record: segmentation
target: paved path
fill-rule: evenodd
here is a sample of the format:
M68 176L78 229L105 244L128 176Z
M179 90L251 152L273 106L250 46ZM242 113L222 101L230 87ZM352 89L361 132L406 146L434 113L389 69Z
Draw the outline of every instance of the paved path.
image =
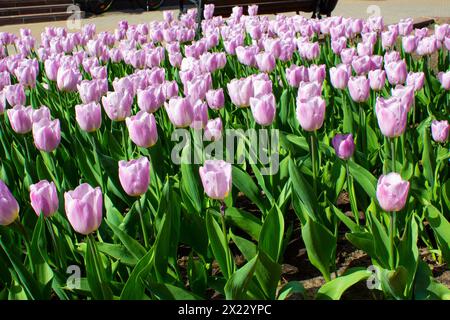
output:
M383 16L386 23L393 23L402 18L413 17L450 17L450 0L340 0L333 14L353 17L366 18L374 14L379 14ZM125 19L134 24L146 22L153 20L162 20L162 11L148 12L134 9L137 7L128 8L119 2L112 11L99 16L93 16L82 20L82 24L91 23L95 23L97 27L97 31L112 31L117 25L118 21ZM67 21L52 22L4 26L0 27L0 32L3 31L18 33L19 29L23 27L30 28L35 36L38 36L46 26L67 26ZM178 12L174 6L176 0L168 0L168 6L161 9L173 9L177 14ZM303 15L309 17L311 13L304 13Z

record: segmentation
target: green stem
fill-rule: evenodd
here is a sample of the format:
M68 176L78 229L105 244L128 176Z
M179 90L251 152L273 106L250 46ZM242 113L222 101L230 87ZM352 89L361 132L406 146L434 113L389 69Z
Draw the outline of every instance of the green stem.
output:
M63 270L63 261L61 253L57 244L56 239L54 232L52 223L50 222L48 218L44 218L45 221L50 234L55 251L58 262L58 266Z
M347 159L346 164L347 184L350 201L351 209L356 221L356 222L359 227L359 212L357 207L356 198L354 192L353 178L350 173L348 161L349 162Z
M394 270L395 268L395 258L394 243L394 239L396 227L396 212L392 212L390 216L390 228L389 232L390 238L390 255L389 260L391 270Z
M314 193L317 198L317 183L318 163L317 148L316 141L316 133L315 131L310 135L311 143L311 159L312 163L313 179L313 183Z
M149 246L148 241L148 237L143 217L143 212L142 207L140 202L142 198L138 198L137 203L140 220L143 236L144 240L144 244L147 249Z
M395 138L391 138L391 147L392 163L392 172L396 172L396 157L395 150L396 152L395 143Z
M220 208L221 224L223 235L224 235L227 246L228 246L228 239L226 227L225 216L225 212L226 206L223 200L220 201L221 205ZM232 263L231 258L231 257L229 254L229 250L226 250L227 268L229 269L227 270L228 276L232 276L231 275L233 272L231 264Z

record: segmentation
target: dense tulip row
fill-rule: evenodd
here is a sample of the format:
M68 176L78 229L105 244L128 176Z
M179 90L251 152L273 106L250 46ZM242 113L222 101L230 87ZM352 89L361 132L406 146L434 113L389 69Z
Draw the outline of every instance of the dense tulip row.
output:
M338 273L336 263L337 243L343 232L353 246L366 252L378 270L380 296L398 299L449 298L449 289L435 281L419 254L419 244L427 247L436 263L450 263L449 113L450 109L450 27L446 24L415 30L411 18L385 27L382 17L363 19L332 17L321 20L279 15L274 19L257 15L258 7L235 7L230 18L213 17L214 5L206 5L201 37L196 37L195 9L176 20L171 12L164 12L164 21L132 25L123 20L113 32L96 33L95 25L84 25L80 32L71 33L63 28L46 27L38 42L28 29L20 29L20 35L0 32L0 116L0 217L0 299L47 298L141 299L208 298L206 288L212 288L226 298L282 299L294 292L305 294L299 282L282 283L280 279L283 254L293 237L299 237L293 226L300 224L302 240L310 262L320 271L326 281L315 297L338 300L347 288L372 276L371 272L361 267ZM223 142L229 130L277 130L276 160L269 175L263 174L265 154L257 153L255 162L208 158L203 150L214 145L223 152ZM185 129L189 141L181 150L182 165L174 161L176 129ZM69 265L80 266L84 278L76 288L65 282ZM177 261L183 255L188 256L187 276L183 276ZM245 265L237 265L233 257L236 253L245 257ZM249 133L243 147L256 147ZM348 195L348 210L337 202ZM239 144L233 154L246 155ZM201 166L192 163L192 157L200 157ZM267 147L259 145L260 153Z

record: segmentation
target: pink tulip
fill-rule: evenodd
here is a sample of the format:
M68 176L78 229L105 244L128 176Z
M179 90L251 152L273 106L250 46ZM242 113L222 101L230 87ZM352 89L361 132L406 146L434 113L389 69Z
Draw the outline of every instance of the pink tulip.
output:
M450 128L449 122L446 120L439 121L435 120L433 120L431 126L432 136L434 141L441 143L445 143L448 140Z
M204 189L205 193L212 199L222 200L226 198L230 192L232 187L232 171L231 164L226 162L222 160L206 160L203 166L199 167L199 172Z
M214 12L215 7L214 4L207 4L204 6L204 10L203 12L205 21L213 18Z
M275 96L271 93L270 94L264 95L257 98L250 98L250 105L251 109L255 122L263 126L267 126L271 124L275 118L276 106Z
M249 5L248 8L248 15L251 16L257 16L258 14L258 5Z
M353 154L355 149L355 146L352 134L337 134L333 137L332 142L333 147L335 150L336 154L340 159L347 160L352 157Z
M347 38L343 37L339 37L341 38L336 39L331 42L331 47L333 51L336 55L340 55L343 49L344 50L347 46Z
M50 58L50 59L45 60L44 64L45 70L46 75L49 80L56 81L57 79L57 75L60 64L58 59L54 59Z
M191 128L198 129L196 130L201 129L205 127L208 121L208 105L200 100L197 100L193 107L193 111L194 117L192 122L190 125Z
M402 38L402 44L403 50L407 53L411 53L415 51L417 47L419 41L417 37L413 35L409 35Z
M174 80L172 81L165 81L163 85L162 86L162 90L165 100L169 100L170 98L178 96L179 90L177 82Z
M4 91L2 91L4 90L0 91L0 114L1 116L4 112L6 108L6 99Z
M322 85L318 82L301 82L299 87L298 92L297 100L306 100L312 97L319 96L321 95L322 91Z
M231 99L232 103L239 107L248 107L250 98L253 96L253 84L251 78L243 78L241 79L234 79L230 81L227 85L228 93Z
M401 57L399 52L397 51L389 51L391 52L386 52L384 56L384 61L385 65L386 65L392 62L397 62L401 60Z
M310 82L312 82L316 81L320 83L323 83L324 80L326 75L326 67L323 63L322 65L311 65L308 69L308 78Z
M141 196L146 193L149 187L150 181L150 163L147 157L142 157L140 158L131 160L127 162L123 160L119 161L119 179L123 189L129 195L133 197Z
M45 106L42 106L38 109L34 109L32 113L32 121L33 123L41 121L43 119L47 120L51 120L51 114L49 109Z
M325 107L325 102L322 97L316 96L305 100L301 100L297 98L297 108L296 112L297 118L302 128L306 131L314 131L322 127L324 119L326 106Z
M446 36L446 35L450 33L450 28L448 24L437 25L436 23L435 28L435 35L438 41L443 41Z
M407 86L397 85L394 89L390 90L392 91L392 96L398 98L403 106L404 106L407 112L409 112L414 102L414 97L415 99L414 92L415 94L414 87L415 86Z
M43 213L45 217L49 217L56 213L58 209L59 203L57 191L54 182L49 183L46 179L39 182L30 186L30 199L31 205L37 215L39 216Z
M98 83L95 81L83 80L77 86L81 101L85 104L92 102L98 102L100 99L101 95L100 95Z
M374 48L374 44L370 42L361 42L357 44L357 52L359 56L370 56L373 54Z
M369 56L363 56L361 57L355 57L352 62L351 64L357 75L361 75L366 74L371 70L372 66L372 62Z
M439 72L438 74L438 78L442 86L445 90L450 90L450 71L446 71L448 72Z
M180 127L182 128L187 127L191 124L194 119L194 112L193 107L188 97L185 98L181 97L175 97L170 99L168 103L165 103L165 108L171 122L175 127Z
M33 123L32 129L35 147L39 150L47 152L51 152L57 148L60 143L61 137L60 123L58 119L51 121L47 119L43 119L37 123Z
M161 87L151 86L144 90L138 89L137 92L137 102L140 109L149 113L153 113L157 111L163 104L165 99L164 95L160 88Z
M405 130L407 121L407 111L399 99L395 97L390 98L386 99L380 97L377 98L375 110L378 121L378 124L383 135L390 138L394 138L399 136L403 134Z
M81 129L87 132L93 132L100 128L102 121L101 108L100 104L95 102L90 103L81 105L76 105L75 108L76 116L76 120Z
M275 67L275 60L274 56L271 53L263 52L256 55L255 58L258 69L262 72L270 73Z
M19 205L17 201L9 189L4 182L0 179L0 225L5 226L9 225L17 219L19 215Z
M209 90L206 94L206 99L209 107L214 110L218 110L222 108L224 105L224 93L222 88L220 88L216 90Z
M386 74L384 70L376 69L378 70L373 70L369 71L368 76L369 81L371 89L375 91L380 91L385 87L386 79Z
M410 184L408 181L404 181L398 173L393 172L386 175L381 175L378 181L376 193L377 199L382 209L387 212L397 212L403 209L407 201Z
M330 79L332 84L334 88L342 90L346 88L348 83L349 77L351 75L351 71L347 65L343 64L336 66L329 69L330 77Z
M308 69L303 66L298 66L294 64L293 64L288 68L286 70L286 77L288 82L290 86L298 88L301 82L304 81L309 81L308 76Z
M414 91L418 91L422 89L424 85L425 77L425 76L424 72L419 72L413 73L415 72L410 72L407 77L407 78L406 82L407 86L412 86L414 87Z
M220 139L222 135L223 128L222 121L220 117L217 118L209 120L207 124L206 125L204 132L204 140L209 141L216 141Z
M64 195L65 205L65 210L69 221L75 231L83 235L87 235L95 231L100 227L102 220L103 198L101 189L98 187L94 189L88 183L83 183L74 190L66 192Z
M341 51L340 56L343 64L351 64L353 60L353 59L356 55L356 49L354 48L346 48Z
M32 124L33 126L32 119L33 111L32 106L26 107L19 105L17 105L11 109L7 110L7 114L13 131L20 134L24 134L30 132L32 129Z
M25 91L23 85L19 84L14 84L16 85L11 85L5 86L4 91L6 99L8 103L11 107L13 107L17 105L24 105L26 101Z
M108 92L106 96L102 97L102 101L103 107L105 111L109 118L113 121L124 121L126 117L131 116L131 109L133 102L133 98L131 94L127 91L123 92Z
M370 88L370 83L368 79L364 76L360 76L356 77L350 77L348 84L349 91L351 96L353 100L354 101L359 103L364 102L369 98Z
M236 48L236 54L239 62L245 65L250 66L255 66L256 64L256 60L255 55L259 52L259 48L255 46L246 47L240 46Z
M57 75L57 85L59 90L64 91L75 91L77 88L77 83L78 85L81 81L81 75L79 71L73 68L61 66L58 70Z
M392 48L395 44L398 37L398 32L396 31L386 31L381 33L382 45L383 49L385 49Z

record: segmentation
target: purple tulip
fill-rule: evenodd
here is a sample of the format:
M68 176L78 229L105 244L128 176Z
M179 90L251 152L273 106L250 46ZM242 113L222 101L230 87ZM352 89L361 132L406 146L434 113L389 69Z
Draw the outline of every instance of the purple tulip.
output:
M448 24L437 25L436 23L435 28L435 35L438 41L443 41L446 36L446 35L450 33L450 28Z
M37 149L43 151L47 152L51 152L57 148L60 143L61 137L60 123L58 119L51 121L47 119L43 119L37 123L33 123L32 128L34 143Z
M335 150L336 154L340 159L347 160L351 158L354 152L355 148L355 146L352 134L337 134L333 137L332 142L333 147Z
M320 96L322 92L322 86L323 85L318 82L301 82L299 87L298 92L297 100L306 100L310 98L311 97Z
M151 86L144 90L138 89L137 92L137 102L140 109L149 113L153 113L157 111L163 104L165 99L164 95L160 88L161 87Z
M386 79L386 74L384 70L376 69L378 70L373 70L369 71L368 76L369 81L371 89L375 91L380 91L385 87Z
M363 75L368 73L371 69L372 65L372 61L369 56L362 56L360 57L355 57L352 62L351 64L357 75Z
M406 110L408 112L409 112L414 102L414 97L415 99L414 92L414 86L407 86L397 85L394 89L390 90L392 91L392 96L398 98L403 106Z
M331 47L333 51L336 55L340 55L343 49L344 50L347 46L347 38L345 37L341 37L337 39L336 39L331 42Z
M256 65L256 61L255 57L258 52L259 52L259 48L257 46L253 46L247 47L240 46L236 48L236 54L239 62L245 65L250 66L254 66Z
M357 44L357 52L359 56L370 56L373 54L374 48L374 44L369 42L361 42Z
M205 21L206 20L212 19L212 18L214 14L215 5L213 4L207 4L204 6L204 10L203 12Z
M308 78L310 82L312 82L316 81L320 83L323 83L324 80L326 75L326 67L323 63L322 65L311 65L308 69Z
M390 138L394 138L399 136L403 134L405 130L407 121L407 111L399 99L395 97L390 98L386 99L379 97L376 102L376 106L375 109L379 127L383 135Z
M205 127L208 121L208 105L204 102L200 100L197 100L193 107L193 111L194 117L192 122L190 125L191 128L198 129L196 130L201 129Z
M175 97L170 99L168 103L165 103L165 108L171 122L175 127L183 128L187 127L191 124L194 119L194 112L193 107L188 97L185 98L181 97Z
M271 124L275 118L276 106L275 96L271 93L270 94L264 95L257 98L250 98L250 105L251 109L255 122L263 126L267 126Z
M12 128L14 132L21 134L25 134L31 131L33 123L32 122L33 108L30 106L26 107L19 105L17 105L11 109L7 110L7 114Z
M85 104L92 102L98 102L101 96L100 95L99 89L98 85L96 81L83 80L77 86L81 101Z
M239 107L248 107L250 98L253 96L253 85L252 80L249 76L248 78L236 79L231 80L227 85L228 93L231 99L232 103Z
M398 32L396 31L385 31L381 33L382 45L383 49L385 49L392 48L395 44L398 37Z
M220 117L217 118L209 120L207 124L206 125L204 132L204 140L209 141L216 141L220 139L222 135L223 128L222 121Z
M46 179L39 182L30 186L30 197L31 205L37 215L39 216L43 213L45 217L49 217L56 213L58 209L59 203L57 191L54 182L49 183Z
M290 86L298 88L301 82L304 81L309 81L308 76L308 69L303 66L298 66L294 64L293 64L288 68L286 70L286 77L288 82Z
M397 212L403 209L407 201L410 184L408 181L404 181L398 173L393 172L386 175L381 175L378 181L376 193L377 199L382 209L387 212Z
M431 126L432 136L434 141L442 143L444 143L448 140L450 128L449 122L446 120L439 121L435 120L433 120Z
M351 64L353 60L356 55L356 49L354 48L346 48L341 51L340 56L343 64Z
M0 179L0 225L5 226L9 225L15 221L18 217L19 213L19 205L17 201L9 189L4 182Z
M393 62L388 63L385 67L386 73L389 83L393 84L394 85L398 84L402 84L406 81L407 73L407 68L406 63L403 59L399 61Z
M438 74L438 78L442 86L445 90L450 90L450 71L446 71L448 72L439 72Z
M102 220L103 198L101 189L98 187L94 189L88 183L83 183L74 190L66 192L64 195L65 205L65 210L69 221L75 231L83 235L87 235L95 231L100 227Z
M76 116L76 120L81 129L87 132L93 132L100 128L102 121L101 108L100 104L95 102L90 103L81 105L76 105L75 108Z
M415 51L417 47L419 41L417 37L413 35L409 35L402 38L402 44L403 50L407 53L411 53Z
M80 72L74 68L61 66L58 70L57 75L57 85L59 90L64 91L75 91L77 88L77 84L79 84L80 83L82 78Z
M133 98L131 94L127 91L123 92L108 92L106 96L102 97L102 101L103 107L106 113L111 120L116 121L124 121L126 117L131 116L131 109L133 102Z
M37 74L36 70L33 66L27 65L19 65L14 71L14 73L18 81L24 86L34 88L36 84L36 80Z
M258 69L262 72L270 73L275 67L275 60L274 56L271 53L263 52L256 55L255 58Z
M216 90L209 90L206 94L206 99L209 107L214 110L218 110L222 108L224 105L224 93L222 88L220 88Z
M351 96L353 100L354 101L359 103L364 102L369 98L370 88L370 83L368 79L364 76L360 76L356 77L350 77L348 84L349 91Z
M5 94L3 90L1 90L0 93L0 114L1 116L4 112L6 108L6 99Z
M414 91L418 91L422 89L424 85L425 77L425 76L424 72L419 72L413 73L415 72L410 72L407 77L407 78L406 82L407 86L412 86L414 87Z
M332 84L334 88L342 90L346 88L348 83L349 77L351 73L351 70L349 70L349 66L344 64L341 64L336 67L332 67L329 71L330 75L330 79Z
M414 27L413 23L413 19L407 18L409 19L401 19L398 24L398 30L400 35L402 36L406 36L408 35L412 32Z
M257 16L258 14L258 5L249 5L248 8L248 15L251 16Z
M6 99L8 103L11 107L13 107L17 105L24 105L26 101L25 91L23 85L19 84L14 84L16 85L11 85L5 86L4 91Z
M170 98L178 96L179 90L177 82L174 80L172 81L165 81L163 85L162 86L162 90L165 100L169 100Z
M206 160L203 166L199 167L199 172L205 193L212 199L222 200L226 198L231 190L232 184L232 171L231 164L226 162L222 160Z
M297 108L296 112L297 118L302 128L306 131L314 131L322 127L325 115L325 108L326 110L325 102L321 96L317 96L307 99L303 100L297 98Z
M149 187L150 181L150 163L147 157L142 157L140 158L131 160L127 162L123 160L119 161L119 179L123 189L129 195L133 197L141 196L146 193Z
M43 119L47 120L51 120L51 114L49 109L45 106L42 106L38 109L33 110L32 115L32 121L33 123L41 121Z

